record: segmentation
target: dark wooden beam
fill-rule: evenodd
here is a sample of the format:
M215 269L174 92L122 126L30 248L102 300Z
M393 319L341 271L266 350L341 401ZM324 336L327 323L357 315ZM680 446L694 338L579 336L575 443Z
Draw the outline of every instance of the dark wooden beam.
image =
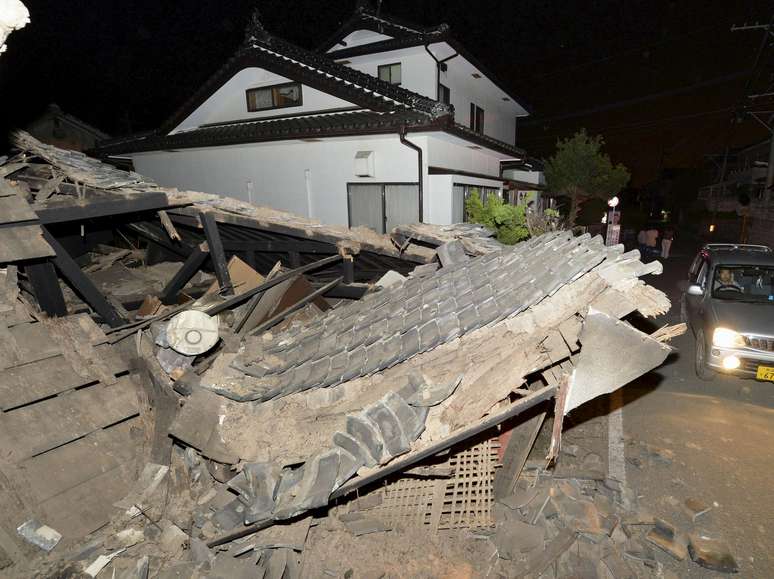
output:
M200 215L200 220L204 230L208 245L213 267L220 289L221 295L233 295L233 286L228 269L228 265L223 245L213 213L203 211Z
M355 279L354 256L350 255L344 256L342 267L343 267L343 277L344 283L349 284L354 283Z
M42 230L44 238L54 250L56 255L53 259L57 269L73 286L90 307L102 317L105 322L112 327L122 326L126 322L87 276L83 272L77 264L50 232L43 225Z
M161 302L168 305L176 302L175 299L180 291L191 279L201 267L209 255L207 246L203 243L193 249L193 250L186 260L164 288L160 296Z
M32 286L33 292L42 310L50 316L54 317L67 316L67 309L55 269L53 264L49 261L44 261L37 263L26 265L25 271Z
M149 228L145 224L133 223L129 223L125 227L136 233L148 240L158 245L183 258L187 258L194 249L190 246L181 242L173 242L161 234L156 232Z

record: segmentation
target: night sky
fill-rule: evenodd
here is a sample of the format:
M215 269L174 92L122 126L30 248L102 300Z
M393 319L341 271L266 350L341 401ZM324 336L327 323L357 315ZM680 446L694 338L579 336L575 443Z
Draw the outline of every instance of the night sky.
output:
M383 0L384 12L425 26L447 22L458 39L534 110L534 116L520 129L519 144L537 158L552 154L556 140L582 127L605 136L611 156L631 168L635 186L654 179L662 168L697 166L705 154L764 138L767 134L752 119L731 127L731 113L742 101L745 92L766 92L770 85L774 48L769 46L755 72L751 70L764 32L729 32L733 24L770 21L771 2L755 0L682 2L529 0L518 2L431 0L407 2ZM115 136L156 128L200 86L239 47L249 15L257 5L267 30L308 49L320 44L351 14L355 1L335 2L276 0L181 1L135 0L129 2L25 0L33 22L10 36L7 52L0 56L0 130L4 136L12 128L26 125L54 101L66 111Z

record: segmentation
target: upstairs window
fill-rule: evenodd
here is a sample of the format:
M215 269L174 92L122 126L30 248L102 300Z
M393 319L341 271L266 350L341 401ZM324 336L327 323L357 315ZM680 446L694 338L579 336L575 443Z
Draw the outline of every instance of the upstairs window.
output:
M450 89L443 84L439 83L438 88L438 98L440 102L446 104L450 104Z
M401 83L401 63L393 63L395 64L379 65L378 68L378 78L383 81L393 84L400 85Z
M253 112L297 106L302 106L302 99L301 84L293 82L266 87L250 89L246 90L247 108L248 112Z
M470 129L478 133L483 134L484 130L484 110L473 103L470 103Z

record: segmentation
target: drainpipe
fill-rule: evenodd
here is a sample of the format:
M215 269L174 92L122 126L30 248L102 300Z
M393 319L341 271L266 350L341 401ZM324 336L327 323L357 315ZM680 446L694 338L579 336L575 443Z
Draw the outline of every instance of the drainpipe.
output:
M429 44L425 44L424 47L426 51L436 63L436 96L435 100L438 100L440 96L439 91L441 65L454 58L460 55L456 50L453 54L439 61L435 56L429 49Z
M401 126L399 133L399 138L401 143L417 152L418 168L418 219L420 223L423 223L423 153L421 148L415 144L409 141L405 138L406 132L406 126Z

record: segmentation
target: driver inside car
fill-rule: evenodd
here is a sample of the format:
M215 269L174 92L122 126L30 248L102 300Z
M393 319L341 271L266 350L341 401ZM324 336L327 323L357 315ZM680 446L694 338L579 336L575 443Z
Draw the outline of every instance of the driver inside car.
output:
M715 279L713 290L722 289L730 289L742 292L744 291L742 287L735 280L733 272L727 268L720 268Z

